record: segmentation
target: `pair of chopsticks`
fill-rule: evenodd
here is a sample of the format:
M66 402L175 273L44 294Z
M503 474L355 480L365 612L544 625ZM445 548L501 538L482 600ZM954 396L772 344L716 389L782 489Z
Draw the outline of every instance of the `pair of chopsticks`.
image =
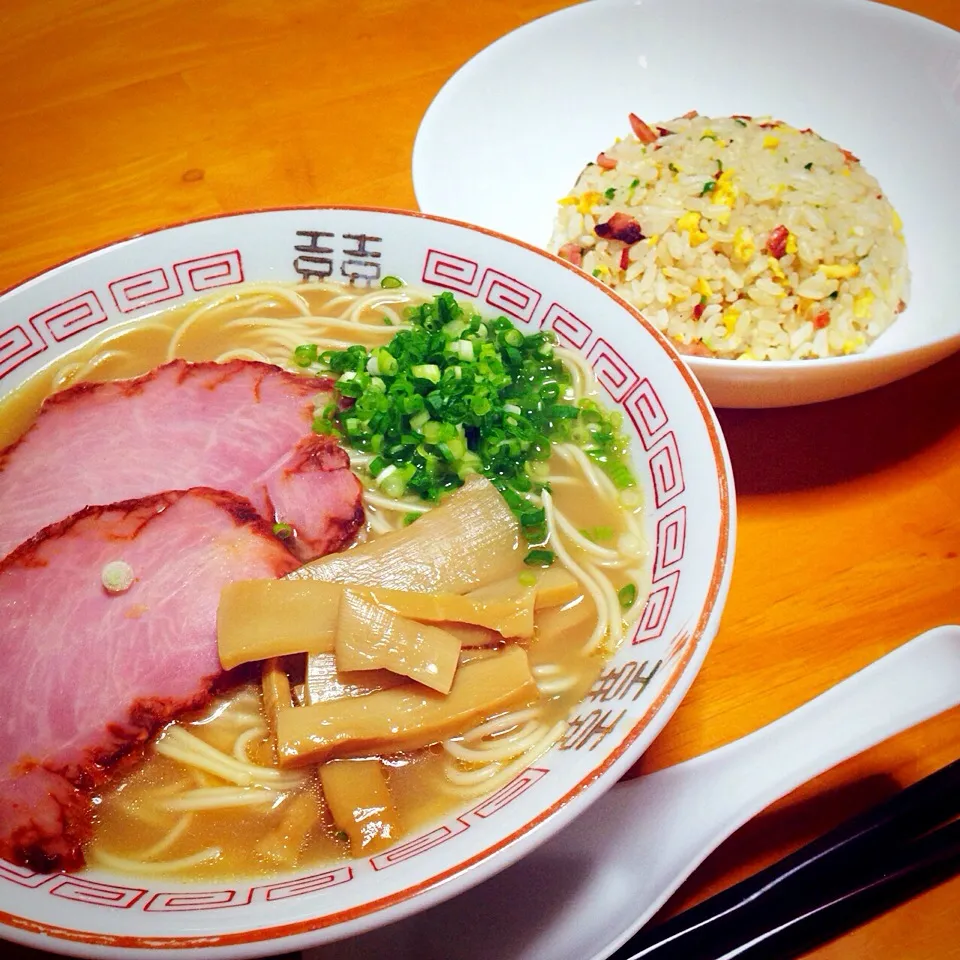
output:
M960 819L960 766L959 759L872 808L844 822L821 837L738 884L657 925L644 928L610 956L610 960L722 960L735 957L750 960L786 960L821 944L960 871Z

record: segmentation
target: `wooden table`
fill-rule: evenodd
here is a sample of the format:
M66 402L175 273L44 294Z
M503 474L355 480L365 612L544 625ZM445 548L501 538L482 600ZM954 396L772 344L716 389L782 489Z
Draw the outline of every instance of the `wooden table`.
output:
M356 0L349 4L326 0L45 0L3 0L0 18L0 290L88 248L178 220L263 206L336 202L415 208L410 172L411 149L421 116L444 81L470 56L518 25L565 5L567 0ZM721 632L688 697L638 767L651 771L730 741L790 710L925 629L960 617L960 355L906 381L861 396L805 409L721 412L738 487L739 537L734 576ZM687 883L666 909L675 910L759 868L845 817L960 756L960 710L954 710L868 752L802 788L733 836ZM960 877L810 954L817 958L960 958ZM903 6L960 29L957 0L901 0ZM0 953L10 959L43 955L8 945Z

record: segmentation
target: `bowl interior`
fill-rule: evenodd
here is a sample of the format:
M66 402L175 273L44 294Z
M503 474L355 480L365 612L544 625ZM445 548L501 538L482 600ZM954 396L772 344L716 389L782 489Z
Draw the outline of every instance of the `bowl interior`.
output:
M505 787L414 834L380 855L258 880L218 885L123 877L92 869L77 875L45 875L0 860L0 882L4 903L0 931L8 938L78 954L149 955L157 946L190 947L205 955L242 956L263 953L265 940L282 940L284 950L342 937L421 908L482 880L554 833L624 772L661 728L690 684L715 633L729 580L734 538L733 488L725 447L711 410L693 377L663 340L604 287L550 255L486 231L421 215L353 208L311 208L259 212L190 223L125 241L66 263L0 296L0 392L6 393L50 360L112 325L251 280L288 280L327 276L366 285L388 274L474 300L483 311L508 314L522 330L549 328L590 360L611 405L622 410L642 491L652 588L638 625L570 718L567 731L553 748Z

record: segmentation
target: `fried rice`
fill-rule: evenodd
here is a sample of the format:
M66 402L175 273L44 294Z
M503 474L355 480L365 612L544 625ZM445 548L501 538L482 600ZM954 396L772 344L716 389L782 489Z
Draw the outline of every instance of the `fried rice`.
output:
M909 273L901 220L880 187L855 156L812 131L795 129L784 122L740 116L709 119L692 113L652 128L631 113L632 133L605 150L583 170L570 194L560 199L550 249L600 279L637 308L685 353L729 359L794 359L832 357L861 351L892 323L908 298Z

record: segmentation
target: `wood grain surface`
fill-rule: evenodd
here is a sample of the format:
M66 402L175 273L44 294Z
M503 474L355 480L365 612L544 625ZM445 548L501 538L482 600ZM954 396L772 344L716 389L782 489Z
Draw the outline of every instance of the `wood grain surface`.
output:
M349 4L320 0L2 0L0 18L0 290L94 246L180 220L255 207L332 202L415 208L409 161L419 120L439 88L464 61L510 29L567 4L561 0L358 0ZM781 715L930 626L960 620L960 354L912 378L864 395L810 407L763 411L720 411L738 490L739 528L735 570L722 627L703 669L677 713L635 769L652 771L732 740ZM770 862L844 818L960 756L960 710L951 711L875 748L801 788L737 833L699 869L666 908L675 911ZM808 955L817 960L960 960L960 883L958 877ZM900 0L899 5L960 30L958 0ZM36 951L0 943L0 956L14 960L46 956ZM891 135L908 129L908 118L891 118Z

